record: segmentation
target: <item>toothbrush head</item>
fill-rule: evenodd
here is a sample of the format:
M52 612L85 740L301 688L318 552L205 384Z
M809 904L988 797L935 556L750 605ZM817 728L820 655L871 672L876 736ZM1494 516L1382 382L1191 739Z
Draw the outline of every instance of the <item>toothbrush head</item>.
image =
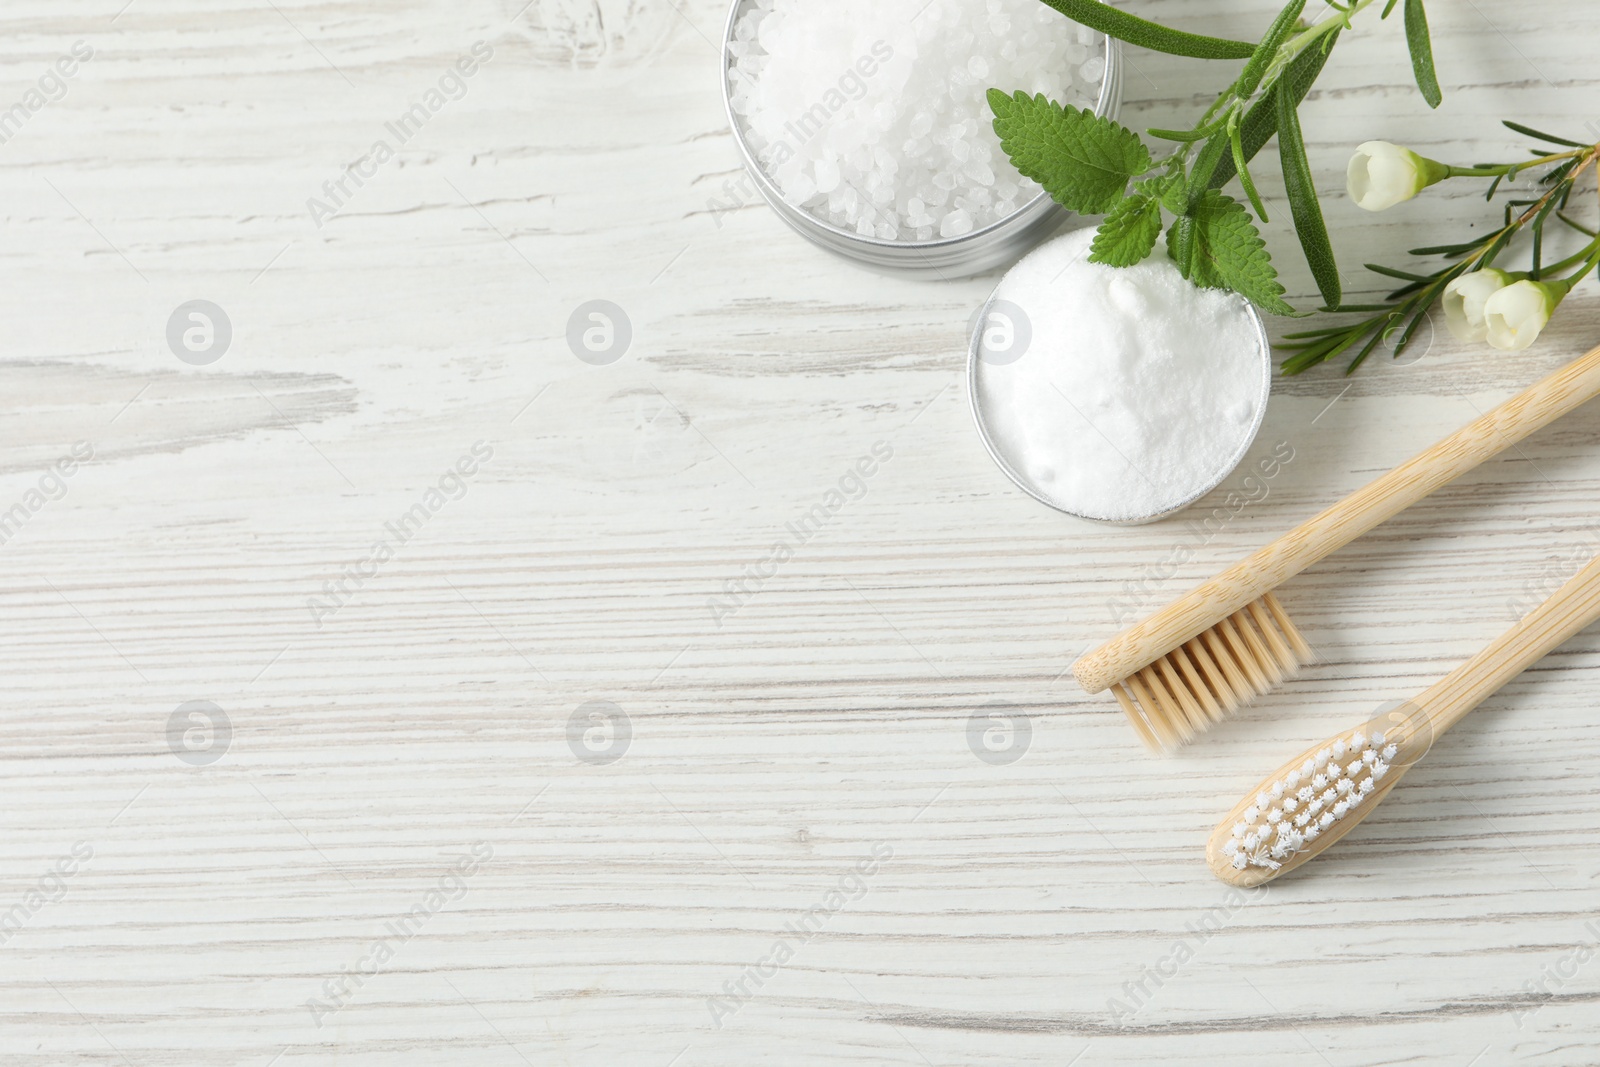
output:
M1214 830L1207 845L1207 861L1214 874L1227 883L1244 889L1263 884L1309 861L1348 833L1383 799L1411 766L1425 754L1433 736L1430 719L1413 705L1401 705L1408 710L1390 712L1309 749L1279 769L1243 799Z
M1072 670L1088 692L1110 689L1144 743L1157 753L1173 750L1296 673L1301 665L1314 659L1312 650L1270 591L1202 631L1128 672L1128 656L1110 651L1115 641L1078 660Z

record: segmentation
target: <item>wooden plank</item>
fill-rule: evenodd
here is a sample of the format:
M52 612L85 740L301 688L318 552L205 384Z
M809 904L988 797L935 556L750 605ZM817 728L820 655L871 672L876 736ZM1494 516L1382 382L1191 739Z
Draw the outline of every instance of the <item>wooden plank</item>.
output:
M1260 898L1237 900L1204 869L1205 834L1243 789L1295 750L1444 675L1599 549L1600 409L1583 408L1298 577L1279 594L1321 662L1170 762L1147 758L1113 701L1079 693L1066 667L1117 629L1122 601L1171 597L1593 345L1600 302L1586 285L1535 351L1510 357L1436 338L1419 362L1279 381L1258 446L1296 452L1268 492L1200 539L1183 520L1118 531L1059 517L1011 488L977 443L963 393L964 326L994 277L931 285L870 276L804 244L762 205L713 209L739 171L715 89L721 4L491 0L268 4L11 0L3 10L7 106L80 39L95 56L3 146L5 385L0 514L38 488L44 468L86 441L95 451L0 544L7 640L0 648L0 1059L7 1064L987 1064L1212 1063L1595 1063L1600 965L1571 955L1595 941L1597 633L1583 633L1456 729L1341 848ZM1491 213L1469 188L1366 216L1337 195L1350 146L1378 136L1464 160L1516 151L1501 117L1577 132L1594 119L1593 4L1431 5L1445 106L1429 114L1411 84L1397 25L1350 32L1305 108L1305 133L1352 294L1379 290L1356 269ZM452 100L318 226L309 204L481 40L493 50ZM1225 77L1215 65L1136 53L1124 117L1137 126L1181 122ZM607 367L580 363L564 343L568 317L593 298L620 304L633 326L630 349ZM165 339L174 309L201 298L225 310L233 340L214 364L180 363ZM1129 8L1201 32L1251 35L1275 5L1140 0ZM773 546L880 443L893 454L775 570ZM1296 301L1314 292L1276 211L1270 234ZM1261 192L1282 209L1281 184L1266 166Z

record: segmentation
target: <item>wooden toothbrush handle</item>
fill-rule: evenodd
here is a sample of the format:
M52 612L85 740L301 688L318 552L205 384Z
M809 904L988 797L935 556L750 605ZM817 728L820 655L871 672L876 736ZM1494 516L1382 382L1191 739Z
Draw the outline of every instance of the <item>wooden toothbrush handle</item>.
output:
M1428 714L1435 736L1444 732L1509 681L1600 617L1600 557L1596 557L1545 601L1481 651L1414 700Z
M1174 601L1078 660L1072 670L1086 692L1098 693L1207 629L1288 579L1506 448L1600 394L1600 346L1558 370Z

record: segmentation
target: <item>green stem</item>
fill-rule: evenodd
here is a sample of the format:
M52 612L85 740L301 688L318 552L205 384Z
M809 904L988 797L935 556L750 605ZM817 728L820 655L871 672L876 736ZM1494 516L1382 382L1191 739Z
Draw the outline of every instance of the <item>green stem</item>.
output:
M1465 167L1446 164L1441 164L1445 177L1489 177L1505 175L1514 171L1521 171L1533 166L1576 158L1593 149L1583 149L1569 152L1556 153L1508 164Z
M1326 18L1287 40L1280 48L1269 67L1261 87L1262 91L1268 88L1281 72L1307 47L1332 32L1350 27L1352 18L1377 0L1357 0L1349 6L1337 9L1339 14Z
M1547 204L1560 196L1562 188L1574 186L1583 171L1600 159L1600 144L1577 152L1578 162L1567 176L1540 197L1521 215L1511 220L1465 259L1475 270L1492 265L1495 255L1506 246L1503 237L1520 229L1542 211Z
M1269 92L1294 60L1308 47L1334 32L1349 27L1351 18L1377 0L1357 0L1347 7L1338 8L1337 14L1323 20L1291 37L1281 45L1270 62L1259 84L1248 98L1240 98L1232 86L1213 101L1190 132L1197 134L1217 121L1227 122L1226 112L1242 113L1249 103ZM1186 163L1194 145L1205 138L1198 137L1193 141L1185 142L1170 158Z

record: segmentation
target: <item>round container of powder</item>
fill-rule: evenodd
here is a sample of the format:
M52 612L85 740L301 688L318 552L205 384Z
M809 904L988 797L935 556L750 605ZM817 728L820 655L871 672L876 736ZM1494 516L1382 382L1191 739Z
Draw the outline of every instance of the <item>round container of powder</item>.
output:
M706 203L715 220L761 198L794 230L823 248L883 272L925 278L958 278L1010 264L1054 230L1065 213L1036 183L1018 173L1000 148L985 95L988 87L1042 94L1057 102L1115 118L1122 98L1119 44L1031 0L733 0L723 40L723 98L729 122L747 172L715 190Z
M1086 228L1060 236L1032 251L1007 272L974 322L969 354L969 394L979 433L997 465L1018 486L1041 502L1078 517L1119 524L1145 523L1182 510L1218 486L1240 462L1260 428L1270 388L1272 368L1269 341L1260 315L1247 300L1229 291L1197 288L1160 254L1132 267L1115 268L1087 261L1094 230Z

